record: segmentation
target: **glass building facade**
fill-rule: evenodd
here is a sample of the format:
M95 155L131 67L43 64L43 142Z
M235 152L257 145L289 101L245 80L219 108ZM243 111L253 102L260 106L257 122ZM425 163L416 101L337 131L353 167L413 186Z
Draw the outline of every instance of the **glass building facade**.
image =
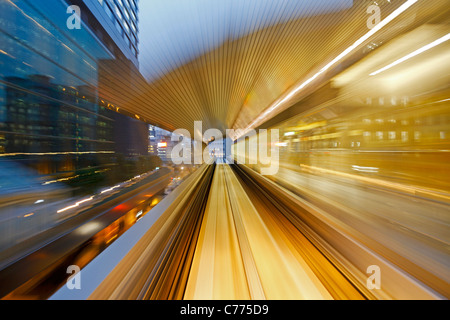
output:
M75 4L82 5L82 2L86 5L90 13L92 13L114 42L119 47L123 54L137 66L138 64L138 30L138 0L82 0L82 1L71 1Z
M82 19L83 23L80 29L71 30L67 27L68 7L75 3L57 0L36 1L28 0L8 1L0 0L0 160L13 160L22 162L38 171L41 175L73 171L79 168L99 166L108 162L117 150L114 129L118 117L127 117L114 112L114 103L99 96L99 89L102 79L100 72L101 64L108 60L113 63L130 60L118 47L104 31L101 24L95 20L85 6L81 7ZM127 18L126 11L137 32L136 1L94 1L101 7L117 4L117 9Z

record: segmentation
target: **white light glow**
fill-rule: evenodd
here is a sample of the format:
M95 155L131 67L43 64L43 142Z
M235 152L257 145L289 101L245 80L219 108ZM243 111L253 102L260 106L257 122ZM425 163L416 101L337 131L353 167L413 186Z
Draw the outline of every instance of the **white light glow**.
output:
M100 222L92 221L83 225L76 230L77 235L78 234L85 235L92 234L93 232L100 231L102 227L102 225Z
M79 205L89 201L93 200L93 195L92 197L85 199L76 203L76 204L69 206L57 211L57 213L60 213L68 210L79 206Z
M117 185L111 188L105 190L101 192L101 194L112 191L113 190L120 187L122 185L119 185L121 184Z
M450 40L450 33L446 35L413 52L403 57L384 67L370 74L370 76L373 76L385 71L393 67L414 57L420 54L429 50L434 47L438 46L438 45Z
M371 172L375 173L378 172L379 168L375 167L368 167L364 166L352 165L352 169L356 171L363 172Z

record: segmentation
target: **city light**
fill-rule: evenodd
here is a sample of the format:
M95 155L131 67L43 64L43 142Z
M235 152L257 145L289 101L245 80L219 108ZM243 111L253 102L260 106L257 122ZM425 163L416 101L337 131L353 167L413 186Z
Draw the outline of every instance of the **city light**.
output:
M101 194L112 191L113 190L122 186L121 185L120 183L119 185L117 185L113 187L102 191Z
M57 211L57 213L61 213L70 209L76 208L77 207L82 204L90 201L93 200L94 197L93 196L91 197L78 202L73 205L66 207Z

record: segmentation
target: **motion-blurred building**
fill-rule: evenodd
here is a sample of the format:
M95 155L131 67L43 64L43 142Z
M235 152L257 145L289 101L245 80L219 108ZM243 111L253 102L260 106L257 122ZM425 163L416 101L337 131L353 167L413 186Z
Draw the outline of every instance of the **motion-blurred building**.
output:
M128 157L134 157L148 155L148 146L149 142L148 131L148 124L139 120L131 118L127 116L116 113L115 118L115 151Z
M119 49L124 56L128 59L136 66L138 66L138 45L139 41L138 34L138 0L70 0L71 3L80 7L82 13L86 12L87 18L91 28L102 42L112 51Z
M0 41L2 45L0 57L0 158L19 161L37 170L38 174L45 175L65 172L69 174L77 169L105 165L111 161L111 156L116 152L129 156L146 155L148 144L147 125L130 114L124 113L104 93L113 90L114 83L108 82L107 69L113 66L130 80L138 75L137 28L137 0L117 1L99 0L67 1L51 1L41 2L38 8L34 6L32 1L25 1L14 4L0 1ZM81 28L72 30L67 27L67 8L72 5L80 6L81 13ZM7 24L12 18L17 22L13 25Z
M1 124L4 144L2 150L4 155L8 155L36 167L40 174L48 174L75 170L78 165L82 167L83 163L76 163L76 156L81 154L92 155L96 153L107 154L114 152L113 130L114 121L112 112L104 108L98 108L95 97L92 93L92 89L86 86L74 87L68 87L54 83L50 77L43 75L31 75L26 78L14 77L6 77L6 82L10 84L6 89L6 97L3 109L3 120ZM39 92L38 96L33 92Z

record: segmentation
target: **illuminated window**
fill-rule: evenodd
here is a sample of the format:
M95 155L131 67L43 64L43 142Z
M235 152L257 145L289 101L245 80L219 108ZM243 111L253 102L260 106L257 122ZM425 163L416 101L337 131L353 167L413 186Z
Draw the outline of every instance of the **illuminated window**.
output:
M401 131L401 136L402 142L407 142L409 138L409 135L407 131L403 131L402 133Z
M390 131L388 134L388 138L391 140L395 140L396 138L396 132L394 131Z
M382 131L377 131L376 134L377 139L379 140L383 140L383 137L384 135Z
M122 15L117 5L115 5L115 10L116 14L120 21L124 20L123 19Z

